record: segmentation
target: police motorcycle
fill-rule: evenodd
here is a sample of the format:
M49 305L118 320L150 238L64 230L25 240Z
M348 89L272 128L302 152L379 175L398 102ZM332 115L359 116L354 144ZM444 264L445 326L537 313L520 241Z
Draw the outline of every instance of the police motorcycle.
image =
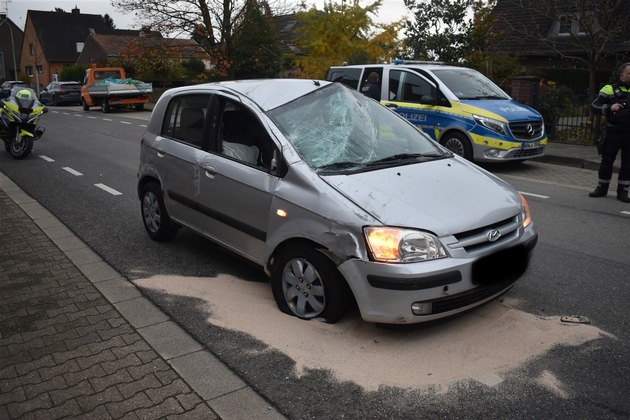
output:
M33 142L41 138L45 131L45 127L37 125L40 115L48 112L48 108L38 101L35 93L31 88L18 87L14 87L9 97L5 98L0 101L0 135L5 145L5 150L12 155L14 159L24 159L31 151L33 146Z

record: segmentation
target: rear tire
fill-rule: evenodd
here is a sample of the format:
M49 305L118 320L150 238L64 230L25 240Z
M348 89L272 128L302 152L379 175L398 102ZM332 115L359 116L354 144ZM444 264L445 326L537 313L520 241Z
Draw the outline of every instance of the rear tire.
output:
M109 113L110 111L110 105L107 99L103 99L101 102L101 108L103 113Z
M280 310L285 313L303 319L323 318L327 323L335 323L345 314L348 305L349 289L343 278L332 261L319 251L305 244L299 244L286 247L280 250L274 259L271 275L271 283L274 298Z
M465 135L455 132L447 133L444 138L440 139L440 143L452 152L470 161L474 160L473 159L472 147L468 139Z
M52 102L53 106L57 106L59 105L57 99L55 95L53 95L52 98Z
M166 209L160 185L156 182L149 182L143 186L141 194L141 207L142 219L146 230L150 237L157 241L167 241L173 238L177 232L177 228L171 220Z
M135 104L135 109L138 111L143 111L144 109L144 104L137 104L136 106Z
M84 99L81 100L81 104L82 106L84 111L89 111L89 107L85 101Z

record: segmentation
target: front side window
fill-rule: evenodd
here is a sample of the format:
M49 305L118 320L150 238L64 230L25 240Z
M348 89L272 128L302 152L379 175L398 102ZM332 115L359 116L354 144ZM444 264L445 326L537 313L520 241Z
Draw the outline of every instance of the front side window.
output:
M424 79L417 75L409 72L404 72L404 78L402 71L395 70L390 73L390 79L403 81L399 83L396 101L417 103L421 103L423 97L427 97L435 99L437 98L437 89ZM396 75L395 73L399 73L401 75Z
M162 135L175 139L199 148L202 148L204 141L203 131L205 123L209 100L209 95L197 94L176 97L170 102L166 112L162 133Z
M408 163L417 162L420 157L446 157L445 153L426 136L395 113L367 97L338 84L332 84L273 110L269 114L307 164L320 173L377 169L386 165L400 165L402 160L411 159Z
M255 115L242 105L229 99L224 99L222 105L219 119L218 152L226 156L247 164L267 169L271 168L271 161L273 157L274 145L267 131Z

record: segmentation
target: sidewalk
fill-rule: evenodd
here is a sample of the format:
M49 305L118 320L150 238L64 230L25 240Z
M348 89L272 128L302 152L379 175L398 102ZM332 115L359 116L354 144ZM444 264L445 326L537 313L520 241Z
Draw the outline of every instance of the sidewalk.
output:
M114 270L51 214L0 172L0 419L110 418L257 419L283 419L281 415L220 361L204 348L140 293L134 285ZM594 147L549 143L545 157L538 161L597 170L600 160Z
M204 348L141 294L134 285L114 270L50 213L21 190L0 171L0 419L55 419L59 418L132 419L284 419L281 415L220 361Z

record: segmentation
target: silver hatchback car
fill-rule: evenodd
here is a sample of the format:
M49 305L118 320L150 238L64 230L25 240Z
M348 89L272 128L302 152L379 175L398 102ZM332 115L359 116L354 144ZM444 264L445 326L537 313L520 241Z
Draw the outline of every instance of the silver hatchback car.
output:
M284 79L224 82L177 88L166 91L157 102L142 140L138 190L145 229L151 238L160 241L171 239L179 227L187 227L263 268L270 279L274 298L282 312L304 319L319 318L331 323L339 320L354 300L364 321L393 324L418 323L450 316L482 304L507 291L524 272L538 237L525 199L509 185L475 165L449 152L386 107L336 82Z

